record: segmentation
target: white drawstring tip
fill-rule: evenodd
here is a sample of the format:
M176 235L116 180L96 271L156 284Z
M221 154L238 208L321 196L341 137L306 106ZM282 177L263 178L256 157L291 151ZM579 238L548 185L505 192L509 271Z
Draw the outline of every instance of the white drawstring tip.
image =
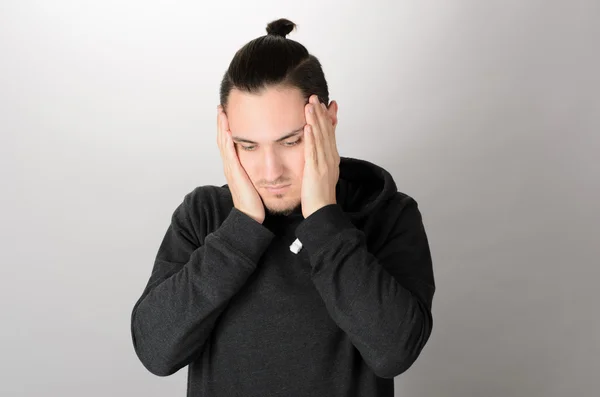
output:
M297 254L300 250L302 248L302 244L299 239L296 239L290 246L290 251L291 251L295 254Z

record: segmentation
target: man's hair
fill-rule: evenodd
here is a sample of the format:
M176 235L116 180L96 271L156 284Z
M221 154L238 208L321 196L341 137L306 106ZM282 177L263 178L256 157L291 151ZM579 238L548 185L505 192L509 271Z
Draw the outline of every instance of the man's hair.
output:
M226 109L230 92L234 88L246 93L258 94L264 89L274 86L297 88L301 91L307 103L310 96L316 94L320 101L328 105L329 101L328 86L320 62L315 56L311 55L303 45L286 37L297 25L286 19L277 19L266 26L267 35L259 37L249 42L237 51L223 77L220 88L220 103Z

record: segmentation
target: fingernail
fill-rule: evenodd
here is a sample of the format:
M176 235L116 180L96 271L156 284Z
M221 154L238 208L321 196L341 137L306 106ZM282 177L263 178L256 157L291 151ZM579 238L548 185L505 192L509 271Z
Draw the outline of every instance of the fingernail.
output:
M313 106L312 104L308 106L309 113L310 113L312 114L314 110Z

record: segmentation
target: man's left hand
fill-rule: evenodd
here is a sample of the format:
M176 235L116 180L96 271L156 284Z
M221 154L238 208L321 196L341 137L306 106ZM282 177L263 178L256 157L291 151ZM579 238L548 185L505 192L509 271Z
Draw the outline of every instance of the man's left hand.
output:
M327 205L336 204L336 187L339 177L340 157L337 150L335 134L335 127L325 105L320 103L317 95L311 95L309 102L305 107L305 114L307 122L304 128L305 160L303 175L301 196L302 215L306 218L319 209Z

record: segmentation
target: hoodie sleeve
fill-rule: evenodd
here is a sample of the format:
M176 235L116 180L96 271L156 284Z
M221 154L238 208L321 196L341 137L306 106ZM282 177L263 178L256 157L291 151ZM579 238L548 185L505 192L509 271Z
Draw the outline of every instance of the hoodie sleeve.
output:
M398 196L390 204L381 219L386 221L380 229L390 231L382 234L387 236L376 252L368 252L365 233L354 226L338 204L327 205L313 213L296 228L296 236L307 250L311 266L311 277L332 318L348 336L363 358L378 377L392 378L404 372L414 363L432 333L432 300L435 288L429 244L416 201L408 196Z
M260 258L274 236L270 230L234 207L218 229L205 237L204 243L200 245L195 231L203 228L202 224L207 224L206 219L190 219L189 194L173 213L170 224L159 248L149 280L140 298L134 305L131 316L131 333L135 352L145 367L152 373L159 376L171 375L194 360L200 355L217 319L233 296L238 292L255 269Z

